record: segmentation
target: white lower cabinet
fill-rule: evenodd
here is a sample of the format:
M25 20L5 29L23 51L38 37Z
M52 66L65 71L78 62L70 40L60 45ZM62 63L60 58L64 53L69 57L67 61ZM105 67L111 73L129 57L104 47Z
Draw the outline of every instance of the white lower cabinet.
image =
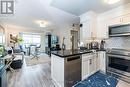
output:
M53 80L56 87L64 87L64 58L61 58L52 54L51 57L51 76Z
M96 65L97 57L97 53L89 53L87 54L83 54L82 57L82 80L87 78L87 77L91 75L97 71L96 67L97 63Z
M82 61L82 80L89 76L89 60L84 60L86 61Z
M98 54L98 61L99 65L98 63L99 70L104 71L102 72L106 73L106 52L104 51L99 51Z
M97 55L96 57L94 53L93 56L93 58L91 59L89 59L89 69L90 73L89 71L90 75L96 72L97 70L96 69L96 65L97 61L96 63L97 59Z

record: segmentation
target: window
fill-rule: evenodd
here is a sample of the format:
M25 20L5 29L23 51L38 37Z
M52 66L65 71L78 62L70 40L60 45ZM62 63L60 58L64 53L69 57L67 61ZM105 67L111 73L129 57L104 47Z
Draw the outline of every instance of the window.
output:
M3 42L4 40L3 35L4 34L0 33L0 44L5 43Z
M2 36L0 34L0 43L2 43Z
M40 44L41 42L41 35L39 34L35 34L27 33L23 33L22 36L24 45L25 44Z

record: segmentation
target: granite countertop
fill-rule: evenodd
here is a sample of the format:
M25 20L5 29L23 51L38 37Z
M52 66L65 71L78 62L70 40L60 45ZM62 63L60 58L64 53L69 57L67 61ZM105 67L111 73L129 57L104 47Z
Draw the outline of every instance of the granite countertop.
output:
M52 51L51 53L55 55L63 58L71 56L79 55L89 53L93 52L90 50L83 50L85 51L77 50L60 50L58 51Z
M98 49L95 51L106 51L106 49Z

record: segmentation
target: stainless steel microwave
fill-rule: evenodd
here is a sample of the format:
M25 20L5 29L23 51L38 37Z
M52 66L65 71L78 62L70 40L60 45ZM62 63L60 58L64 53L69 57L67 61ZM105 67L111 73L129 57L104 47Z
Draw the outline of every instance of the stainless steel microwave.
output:
M126 24L128 25L124 25L114 26L110 26L109 29L109 37L113 37L124 36L130 36L130 24Z

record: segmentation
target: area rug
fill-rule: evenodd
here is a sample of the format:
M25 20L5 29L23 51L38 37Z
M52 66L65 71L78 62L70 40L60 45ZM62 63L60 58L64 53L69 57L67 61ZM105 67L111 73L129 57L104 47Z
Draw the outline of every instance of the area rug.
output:
M116 86L118 82L119 81L115 78L108 75L104 74L100 72L96 72L96 73L92 75L83 81L80 82L74 86L72 87L116 87Z
M50 63L51 60L49 56L45 54L41 54L41 56L40 54L38 59L36 58L32 58L32 56L25 56L25 61L27 66L31 66L39 64Z

